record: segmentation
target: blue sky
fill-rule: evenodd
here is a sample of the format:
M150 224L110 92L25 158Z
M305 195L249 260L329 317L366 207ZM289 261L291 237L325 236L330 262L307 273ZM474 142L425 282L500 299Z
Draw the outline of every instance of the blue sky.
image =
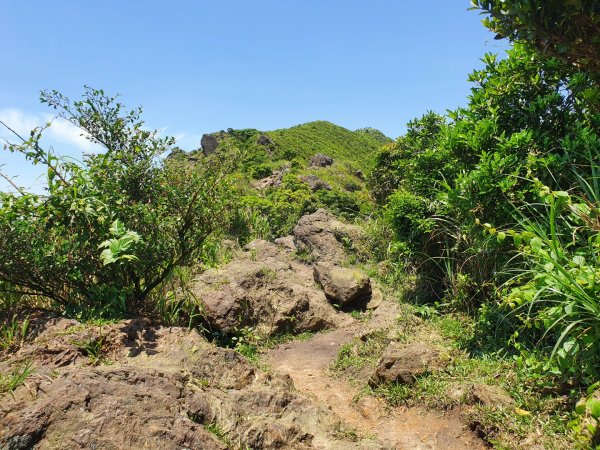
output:
M430 109L440 112L465 104L470 89L466 79L485 52L502 52L506 45L493 40L493 35L481 25L479 13L468 10L469 0L414 2L394 0L285 0L157 1L153 0L53 1L31 1L25 2L0 2L2 29L0 48L4 68L0 73L0 117L22 131L47 119L50 111L38 103L39 89L57 89L74 99L81 95L84 83L122 96L121 101L130 107L142 105L147 125L179 138L179 144L186 149L196 148L203 133L229 128L275 129L315 120L327 120L351 129L372 126L392 137L402 134L406 122ZM47 140L57 152L75 155L90 148L76 131L57 121ZM20 176L21 185L30 182L33 173L20 161L0 151L0 161L4 171Z

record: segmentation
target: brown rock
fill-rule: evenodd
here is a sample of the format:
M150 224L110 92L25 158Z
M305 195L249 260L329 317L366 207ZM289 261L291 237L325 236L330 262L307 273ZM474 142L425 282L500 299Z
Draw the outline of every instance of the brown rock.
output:
M488 407L496 408L499 407L505 407L514 405L514 401L501 387L482 384L475 384L470 387L468 396L470 401L474 403L478 403Z
M314 174L304 176L300 177L300 180L308 185L313 192L320 190L330 190L332 189L330 185Z
M281 237L274 240L275 243L283 247L288 250L292 251L296 250L296 246L295 245L293 236L289 235L290 236Z
M332 165L334 161L334 159L326 155L319 153L318 153L311 158L309 163L310 167L326 167Z
M253 186L257 189L265 189L271 187L279 187L283 181L283 177L290 171L291 165L290 164L286 164L280 168L281 169L276 170L269 176L253 182Z
M318 263L313 267L314 280L322 286L325 295L330 302L337 305L343 309L352 308L361 308L366 306L371 298L372 293L370 279L363 273L355 269L345 268L326 263Z
M351 239L356 236L360 236L361 232L359 228L354 226L345 224L336 219L334 215L324 209L320 209L313 213L302 217L298 222L293 231L294 241L298 249L302 249L310 251L315 260L339 263L346 258L344 247L341 241L343 237Z
M415 382L417 377L443 368L447 364L441 359L439 351L424 344L416 342L411 344L401 345L397 343L390 344L379 361L374 372L369 381L370 386L376 386L384 383L393 382L411 384Z
M296 392L290 377L256 370L244 357L230 349L216 348L195 331L156 326L145 320L130 320L104 326L103 331L111 347L111 364L94 366L75 360L65 367L56 368L52 358L44 357L44 343L81 333L94 334L96 328L63 319L49 320L50 325L36 332L35 340L30 342L26 353L31 357L36 372L26 382L11 393L0 394L0 449L96 448L101 449L137 448L219 450L246 446L256 449L311 449L315 438L328 449L352 449L365 448L357 444L331 437L331 431L340 419L329 411ZM204 427L215 423L232 445L225 445ZM18 363L24 354L20 350L12 357L0 363L0 371L6 370L1 365Z
M293 260L291 252L286 248L276 244L258 240L248 245L228 264L217 269L208 270L194 279L190 287L195 296L203 305L206 320L211 328L226 333L231 333L244 326L256 327L262 335L272 335L287 331L295 332L314 331L337 326L344 320L336 310L330 305L322 291L314 285L312 269Z

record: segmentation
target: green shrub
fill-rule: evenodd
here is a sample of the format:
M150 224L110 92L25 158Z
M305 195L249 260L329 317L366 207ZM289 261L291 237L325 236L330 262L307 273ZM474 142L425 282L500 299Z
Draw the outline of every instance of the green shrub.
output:
M511 288L504 300L505 304L512 308L521 325L520 331L531 329L535 330L541 342L551 346L555 362L547 367L563 375L579 377L586 376L592 380L600 374L600 269L600 203L590 202L586 197L574 196L562 191L553 191L537 182L540 193L547 206L547 217L545 221L522 218L519 231L511 230L507 232L490 230L503 240L508 235L515 242L525 263L523 267L507 285Z
M356 218L361 211L360 206L355 196L336 189L330 190L319 190L316 192L316 196L319 202L336 215L349 220Z
M267 177L271 175L272 175L273 171L269 164L260 164L251 167L247 170L251 178L255 179L259 179Z
M161 155L170 150L174 142L173 138L158 138L158 131L146 131L140 118L141 108L127 113L120 103L100 90L86 88L83 99L73 103L56 91L42 93L40 100L59 111L60 115L81 129L91 141L103 147L103 153L85 155L82 162L58 157L40 146L44 128L34 130L28 139L6 146L10 151L22 153L31 163L45 165L48 175L48 190L46 195L37 195L19 188L17 193L0 193L0 280L9 282L19 291L46 297L69 311L82 308L104 310L112 314L139 310L150 293L168 277L177 266L196 263L201 256L204 241L213 233L220 231L230 209L226 176L233 166L219 154L192 164L175 158L163 160Z
M386 215L399 239L413 245L418 248L420 242L422 246L422 236L432 230L433 221L430 218L431 213L427 199L415 194L402 190L398 190L389 196L386 208Z

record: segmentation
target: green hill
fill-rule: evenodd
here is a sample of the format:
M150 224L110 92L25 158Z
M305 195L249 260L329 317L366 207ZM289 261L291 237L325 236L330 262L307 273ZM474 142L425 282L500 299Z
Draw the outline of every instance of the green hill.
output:
M391 143L391 139L385 137L381 132L369 133L362 130L352 131L326 121L315 121L289 128L271 131L266 133L285 154L293 154L297 157L307 160L317 153L323 153L334 158L347 162L353 162L370 165L374 154L382 145L382 136Z
M383 144L393 141L379 131L369 128L353 131L325 121L315 121L285 129L262 131L254 129L230 129L203 136L202 150L206 155L218 149L225 151L237 150L242 155L236 180L236 185L243 214L237 222L235 235L240 236L273 238L290 232L300 216L323 207L349 220L369 215L374 209L374 204L367 188L364 177L373 165L377 152ZM311 158L319 153L334 159L332 163L321 166L311 164Z

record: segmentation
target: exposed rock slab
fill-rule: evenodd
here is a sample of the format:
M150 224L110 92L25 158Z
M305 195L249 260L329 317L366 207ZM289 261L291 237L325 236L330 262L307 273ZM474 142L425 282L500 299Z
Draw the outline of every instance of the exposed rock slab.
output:
M339 418L326 409L297 393L289 377L264 373L249 364L247 360L233 350L214 347L195 331L155 326L145 320L131 320L101 327L88 327L62 319L56 319L13 357L0 363L1 372L25 357L33 359L34 375L12 393L0 396L0 449L25 449L93 448L102 449L138 448L219 450L234 447L260 449L314 449L313 441L326 442L325 448L357 448L354 443L330 437L339 426ZM111 364L91 365L85 355L58 368L51 358L44 358L44 344L52 342L69 349L69 341L87 334L91 337L105 336L107 340L102 352L103 361ZM216 424L231 444L227 445L207 430L210 424Z
M369 383L372 386L393 382L411 384L415 382L417 377L441 369L446 366L446 361L443 360L438 350L421 343L417 343L404 344L394 343L390 344L378 362L374 372L370 378Z
M289 235L290 236L281 237L274 240L275 243L289 250L293 251L297 250L294 241L293 236Z
M284 332L294 332L315 331L338 326L349 319L331 307L324 294L314 283L311 268L295 261L289 248L265 241L256 241L246 246L230 263L220 268L208 270L194 279L190 287L196 298L203 304L206 318L209 326L223 333L231 333L243 326L256 327L261 334L272 335Z
M315 260L337 263L341 262L347 257L341 240L345 237L351 240L361 235L361 230L356 226L345 224L337 219L334 215L324 209L318 209L315 213L303 216L298 222L293 231L294 241L297 248L301 250L305 250L311 253Z

